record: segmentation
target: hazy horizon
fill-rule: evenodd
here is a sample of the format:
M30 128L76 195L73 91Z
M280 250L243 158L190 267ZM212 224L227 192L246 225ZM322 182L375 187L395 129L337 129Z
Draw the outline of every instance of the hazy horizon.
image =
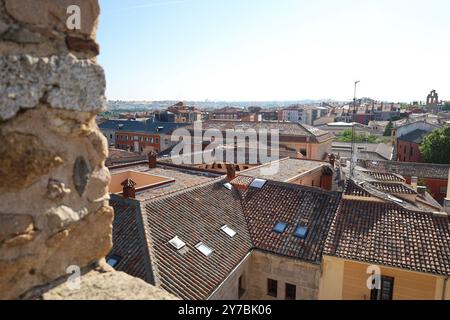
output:
M450 87L448 83L450 47L450 24L446 22L450 6L450 2L443 0L420 1L414 0L369 0L365 1L347 0L334 1L264 0L214 0L126 0L101 0L102 9L98 38L101 48L99 63L105 68L107 79L107 96L109 100L144 101L244 101L248 102L322 100L350 101L353 96L353 81L360 80L357 96L384 101L401 102L424 101L431 90L435 89L442 100L450 100Z

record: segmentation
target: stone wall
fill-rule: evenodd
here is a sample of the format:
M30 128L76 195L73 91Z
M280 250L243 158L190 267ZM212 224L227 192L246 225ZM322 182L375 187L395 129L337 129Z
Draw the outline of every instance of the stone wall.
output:
M111 248L113 210L108 205L108 185L111 177L105 165L107 150L106 138L100 133L95 122L95 115L106 108L104 71L96 62L95 58L99 51L95 36L100 9L97 0L0 0L0 223L0 299L12 299L20 297L31 289L68 276L68 266L86 267L100 265ZM74 12L66 13L69 5L76 5L80 8L81 30L69 30L66 23ZM106 273L111 272L102 267L99 271Z
M243 299L256 300L285 300L285 285L288 283L296 286L296 300L314 300L318 299L320 273L320 269L319 265L310 264L299 260L280 256L264 252L257 250L253 250L250 263L247 284L247 293ZM274 297L267 295L267 284L269 278L278 282L278 296Z

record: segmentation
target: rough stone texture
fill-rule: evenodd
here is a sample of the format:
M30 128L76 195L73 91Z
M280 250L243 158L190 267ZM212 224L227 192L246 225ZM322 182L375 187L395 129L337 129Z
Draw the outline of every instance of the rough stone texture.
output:
M111 249L113 209L108 206L109 195L107 189L111 177L104 163L107 156L107 142L95 123L96 113L105 109L105 80L102 68L96 64L95 55L99 52L95 39L99 11L98 0L0 0L0 138L0 251L0 299L33 298L36 290L40 290L42 299L145 299L163 298L168 297L144 282L113 271L103 265L99 270L91 271L102 262ZM82 290L69 293L61 283L59 287L54 283L66 278L73 265L83 270ZM66 30L67 6L74 4L81 6L82 30Z
M0 120L6 120L15 116L20 109L36 107L40 102L47 103L52 107L87 112L98 112L104 110L106 105L106 100L104 96L105 84L104 72L101 67L89 60L80 60L71 54L60 56L53 56L49 58L39 58L24 54L26 55L10 55L0 57L0 103Z
M98 17L100 9L97 1L87 0L5 0L5 4L6 10L10 16L18 22L46 29L50 30L55 29L65 32L67 31L66 22L68 17L67 12L68 5L79 5L81 12L81 30L74 30L77 33L94 38L98 22Z
M80 290L70 290L69 287L63 284L45 293L40 297L44 300L178 300L178 298L169 294L165 291L154 286L150 286L144 281L121 272L111 272L103 273L92 271L81 278Z

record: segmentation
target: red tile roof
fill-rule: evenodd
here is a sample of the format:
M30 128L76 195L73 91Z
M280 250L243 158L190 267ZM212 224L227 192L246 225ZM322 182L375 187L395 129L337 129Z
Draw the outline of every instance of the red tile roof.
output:
M327 239L324 254L347 259L429 273L444 275L450 275L450 244L449 217L434 217L432 213L409 211L395 204L365 201L343 200L342 205L333 222L330 233Z

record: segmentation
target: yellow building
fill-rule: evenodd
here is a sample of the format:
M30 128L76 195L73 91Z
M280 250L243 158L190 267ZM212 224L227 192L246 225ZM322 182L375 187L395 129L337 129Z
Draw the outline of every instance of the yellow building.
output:
M450 262L449 257L450 241L448 216L442 213L436 214L408 210L395 204L362 200L351 200L343 199L330 230L324 250L320 282L319 299L343 300L450 300L450 285L448 281L450 274ZM377 281L373 275L379 276Z

